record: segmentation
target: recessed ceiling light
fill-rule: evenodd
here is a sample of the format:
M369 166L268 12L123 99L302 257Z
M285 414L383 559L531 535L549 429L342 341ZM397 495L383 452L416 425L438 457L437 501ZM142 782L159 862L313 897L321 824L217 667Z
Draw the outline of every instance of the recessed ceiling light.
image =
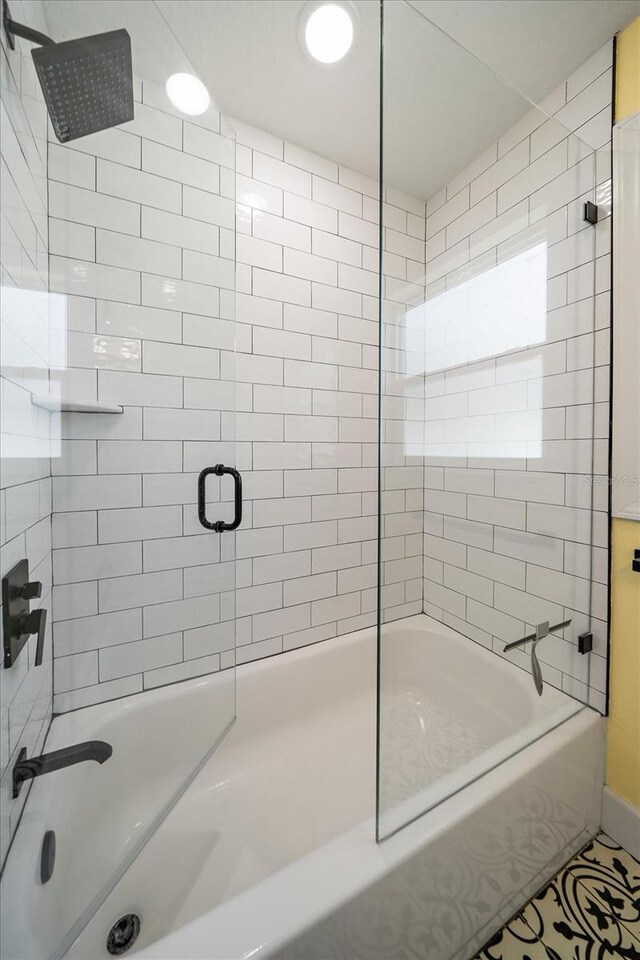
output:
M350 10L346 5L339 3L312 3L303 10L303 39L307 52L317 61L328 64L337 62L345 56L353 44L354 36L354 19Z
M188 73L176 73L169 77L166 83L166 92L173 105L182 112L189 115L199 115L205 112L210 104L210 97L206 86L195 75Z

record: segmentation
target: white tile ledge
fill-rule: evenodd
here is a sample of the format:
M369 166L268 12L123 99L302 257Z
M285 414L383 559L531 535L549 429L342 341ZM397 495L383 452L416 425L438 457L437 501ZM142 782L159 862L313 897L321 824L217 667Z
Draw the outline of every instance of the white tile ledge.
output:
M122 405L96 401L89 401L57 398L32 394L31 399L33 404L51 412L71 413L122 414L124 409Z

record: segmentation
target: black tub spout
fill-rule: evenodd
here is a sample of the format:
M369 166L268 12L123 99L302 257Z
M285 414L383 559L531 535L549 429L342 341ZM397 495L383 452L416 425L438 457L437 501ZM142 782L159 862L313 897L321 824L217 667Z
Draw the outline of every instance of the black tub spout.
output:
M112 756L113 748L106 741L93 740L80 743L35 757L26 758L26 747L21 750L13 769L13 799L19 795L22 785L25 781L81 762L92 760L102 764Z

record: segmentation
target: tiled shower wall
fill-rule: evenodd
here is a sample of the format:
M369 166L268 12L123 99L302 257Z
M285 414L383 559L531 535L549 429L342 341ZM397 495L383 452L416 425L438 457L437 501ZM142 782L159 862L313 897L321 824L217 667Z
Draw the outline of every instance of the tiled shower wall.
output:
M564 635L549 637L537 649L547 681L603 709L606 685L608 421L612 44L607 43L542 104L550 119L535 109L427 204L427 371L439 371L426 378L424 611L501 654L505 642L530 634L538 621L574 621ZM542 250L538 266L530 260L527 270L543 269L542 288L546 280L546 327L537 346L495 357L486 326L487 349L471 341L482 321L482 281L472 295L475 332L469 335L470 355L488 358L457 367L442 346L437 314L449 291L513 258ZM577 635L586 629L591 611L595 650L590 658L578 655ZM597 199L601 219L595 229L582 220L583 201ZM528 670L528 654L517 649L509 656ZM586 149L567 129L598 152Z
M72 146L50 145L52 284L68 295L69 365L65 388L70 396L125 404L123 416L64 415L64 456L54 465L55 709L64 710L215 670L232 662L232 559L237 556L237 663L367 626L375 621L378 184L272 136L237 122L237 358L233 363L231 158L215 132L172 114L153 87L146 85L133 124ZM590 445L588 396L574 393L560 403L563 435L545 433L547 462L495 464L423 459L424 380L419 377L409 391L393 382L421 362L421 319L406 310L425 300L425 257L429 298L458 281L479 242L486 263L512 231L530 229L530 197L547 188L558 212L541 221L545 238L567 266L549 279L551 318L563 332L546 354L545 369L558 391L572 390L590 374L590 294L579 295L589 277L593 232L580 221L582 189L562 197L563 184L580 185L585 166L556 123L526 118L427 206L425 254L425 203L389 189L385 200L385 296L384 615L389 620L419 612L423 608L495 649L527 624L504 605L535 601L542 588L548 617L571 607L577 625L585 605L586 539L556 525L584 523L586 492L602 511L604 486L591 487L566 458ZM582 67L544 106L598 147L599 202L607 209L610 47ZM245 480L245 518L237 536L207 534L198 525L194 506L197 471L233 455L227 443L236 431L235 461ZM607 221L598 225L597 380L597 471L602 473L606 431ZM603 621L606 561L600 512L595 517L593 611ZM596 623L592 703L602 705L604 623ZM548 680L580 692L582 675L572 675L566 659L546 666ZM427 416L433 421L442 382L428 378ZM498 545L515 532L532 562ZM554 536L537 529L543 507L553 512ZM459 377L457 395L495 386L495 380L464 385ZM552 583L537 558L552 550ZM534 478L541 501L531 501L525 484ZM495 509L493 522L473 511Z
M62 711L218 669L233 662L233 613L237 613L237 663L264 656L373 624L376 604L376 513L378 184L263 132L237 124L237 236L236 359L233 355L233 178L228 145L214 132L172 115L153 87L144 83L133 124L66 146L50 143L51 286L68 297L70 368L63 379L68 397L124 404L123 415L64 414L62 457L54 463L54 529L55 709ZM237 535L206 533L198 524L195 503L197 471L232 457L244 476L245 515ZM389 190L387 244L404 272L424 271L424 203ZM389 593L388 603L405 604L404 583ZM420 566L419 529L409 547ZM232 593L234 566L237 574L236 607ZM397 537L395 551L404 550L404 536Z
M46 156L46 109L35 77L28 44L18 40L15 52L8 48L3 30L0 77L2 105L1 152L2 315L0 325L1 454L0 459L0 572L3 577L20 559L29 558L31 578L42 582L42 596L30 605L45 607L50 614L51 584L51 511L50 444L57 427L57 418L31 404L31 393L48 392L48 372L55 343L52 333L52 305L48 296ZM1 763L0 806L2 815L0 865L4 858L27 794L25 789L15 802L11 797L11 768L23 746L29 755L40 752L51 718L52 694L51 623L49 615L43 663L36 668L34 636L11 668L0 667L0 751ZM37 29L45 30L40 4L16 2L12 4L13 17Z

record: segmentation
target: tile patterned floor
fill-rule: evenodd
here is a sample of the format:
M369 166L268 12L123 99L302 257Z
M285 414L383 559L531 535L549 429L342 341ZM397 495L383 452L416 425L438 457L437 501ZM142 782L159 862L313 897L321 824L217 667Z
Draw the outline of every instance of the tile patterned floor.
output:
M592 843L579 854L504 928L484 947L474 960L612 960L640 960L640 863L602 832Z

